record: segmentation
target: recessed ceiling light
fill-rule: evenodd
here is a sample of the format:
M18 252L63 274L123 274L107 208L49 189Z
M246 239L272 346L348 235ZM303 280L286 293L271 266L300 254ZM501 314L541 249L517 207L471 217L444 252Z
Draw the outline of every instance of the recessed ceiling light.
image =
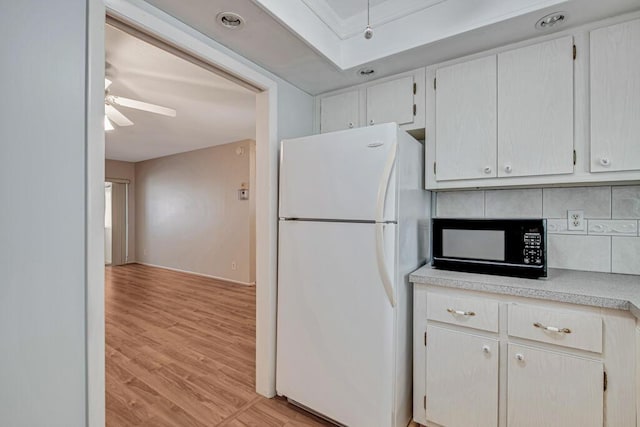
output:
M374 73L375 75L375 70L371 68L362 68L357 71L358 76L359 75L365 77L372 76Z
M540 30L547 30L565 23L568 18L567 14L564 12L555 12L545 16L538 20L535 27Z
M216 19L219 24L226 28L231 29L238 29L244 26L245 22L244 18L238 14L233 12L222 12L217 15Z

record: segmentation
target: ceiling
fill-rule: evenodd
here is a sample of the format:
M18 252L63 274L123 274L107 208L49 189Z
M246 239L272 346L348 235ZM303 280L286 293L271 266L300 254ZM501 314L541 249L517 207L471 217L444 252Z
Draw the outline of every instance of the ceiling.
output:
M409 15L431 7L448 0L370 0L370 10L367 14L367 0L300 0L341 40L361 35L368 21L373 28L405 17Z
M135 162L247 139L255 139L255 94L233 82L180 58L107 24L105 37L107 66L106 75L113 82L109 89L110 94L131 98L176 109L178 115L174 118L118 106L118 110L134 122L134 126L120 127L116 126L115 130L106 132L106 159Z
M361 34L366 25L367 0L192 0L185 2L170 0L145 0L149 3L313 95L432 64L545 34L534 28L537 19L554 11L566 11L570 20L557 30L640 9L639 0L371 0L371 19L375 37L366 41ZM227 30L216 23L216 15L223 11L233 11L245 17L246 25L241 29ZM362 67L373 67L376 73L367 79L356 73Z

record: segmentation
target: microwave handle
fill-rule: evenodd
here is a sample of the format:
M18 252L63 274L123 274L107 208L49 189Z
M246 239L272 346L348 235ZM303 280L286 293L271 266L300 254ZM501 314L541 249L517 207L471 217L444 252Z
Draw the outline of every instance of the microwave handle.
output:
M376 235L376 253L378 269L382 282L383 286L391 307L395 307L396 303L395 298L395 292L392 279L389 274L385 258L384 241L384 233L385 223L375 223Z

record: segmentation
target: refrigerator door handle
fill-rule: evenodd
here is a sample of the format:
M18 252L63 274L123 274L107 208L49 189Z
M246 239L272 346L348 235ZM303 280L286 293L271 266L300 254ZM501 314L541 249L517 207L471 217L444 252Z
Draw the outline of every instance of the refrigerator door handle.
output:
M379 273L382 280L383 286L392 308L395 307L396 303L395 298L395 293L393 283L388 271L385 258L384 241L384 231L385 223L375 223L376 233L376 254Z
M395 162L397 150L397 144L395 141L392 146L379 183L375 216L376 222L384 222L384 210L388 187Z

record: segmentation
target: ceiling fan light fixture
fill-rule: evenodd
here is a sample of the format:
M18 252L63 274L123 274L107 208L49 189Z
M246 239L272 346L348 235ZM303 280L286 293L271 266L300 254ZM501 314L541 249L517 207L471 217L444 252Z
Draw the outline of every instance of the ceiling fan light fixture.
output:
M110 131L114 130L114 126L113 125L107 116L105 114L104 119L104 130L106 131Z
M240 28L244 26L245 22L244 18L240 15L236 13L232 12L220 12L216 17L217 22L222 26L226 28L235 30Z
M367 26L364 32L364 38L368 40L372 38L373 36L373 29L369 26Z

